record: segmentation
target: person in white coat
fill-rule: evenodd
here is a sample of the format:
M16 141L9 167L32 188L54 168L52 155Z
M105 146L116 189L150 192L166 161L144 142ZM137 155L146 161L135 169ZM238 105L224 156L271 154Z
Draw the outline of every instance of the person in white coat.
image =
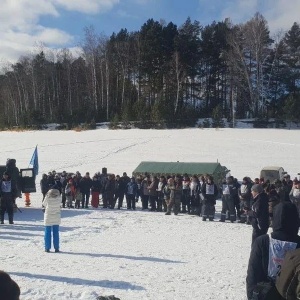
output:
M51 246L52 234L53 232L53 244L55 252L59 252L59 227L61 220L61 196L59 190L54 187L53 185L47 193L43 202L43 206L45 211L44 214L45 236L44 235L45 245L45 252L50 252Z

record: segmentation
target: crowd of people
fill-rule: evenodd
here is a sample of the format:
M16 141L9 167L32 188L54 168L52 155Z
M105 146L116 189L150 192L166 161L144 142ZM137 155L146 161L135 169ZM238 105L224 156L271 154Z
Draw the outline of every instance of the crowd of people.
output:
M143 210L165 212L168 216L173 210L174 214L183 213L193 214L201 216L203 221L215 219L215 205L218 198L222 199L221 223L227 220L251 224L251 208L254 201L252 192L264 193L268 203L268 218L272 224L272 212L276 204L283 201L293 201L300 209L300 183L296 178L292 181L288 174L282 181L278 180L274 182L266 181L262 178L256 178L252 180L245 176L240 184L234 176L228 176L223 183L214 183L213 177L209 175L197 176L180 175L170 176L151 176L147 174L143 176L129 177L125 171L122 176L98 172L91 177L88 171L83 177L78 171L74 174L65 172L59 173L53 171L43 175L40 184L42 193L44 198L50 187L55 185L60 192L63 208L86 208L90 205L96 209L100 204L100 197L102 196L103 208L119 209L123 207L126 198L126 209L136 209L136 202L141 201Z
M298 299L293 296L298 293L296 288L291 286L292 277L298 276L298 265L299 265L299 291L300 291L300 254L298 250L299 263L291 253L289 262L285 263L284 255L300 247L300 238L298 234L300 223L300 182L296 177L293 181L288 174L283 179L272 182L263 178L256 178L252 180L248 177L244 177L241 183L234 176L229 176L222 182L214 182L214 178L210 175L196 176L181 175L169 176L152 176L147 174L129 177L124 171L123 176L108 174L105 169L91 177L87 171L83 177L78 171L74 174L65 172L59 173L53 171L43 175L40 183L43 196L42 204L44 212L45 236L45 251L49 253L53 242L54 252L60 252L59 245L59 227L61 219L61 208L73 208L82 209L92 207L96 208L100 207L100 195L103 209L125 208L124 199L126 200L126 209L135 211L137 202L141 201L142 210L163 212L167 215L183 213L197 215L201 217L203 221L214 221L216 217L215 210L216 200L220 198L222 202L222 207L219 222L238 222L252 225L252 242L247 274L247 296L249 300L260 299ZM4 213L8 213L10 223L13 224L12 204L18 194L10 173L6 171L0 183L1 203L1 224L4 220ZM270 226L273 231L269 236L267 233ZM288 265L291 260L297 267ZM283 296L288 294L293 294L291 298Z
M115 209L116 204L118 209L123 208L123 198L126 198L126 208L135 210L137 201L141 200L143 210L163 212L167 215L182 213L194 214L201 216L203 221L215 219L215 205L218 198L222 198L222 208L219 221L224 222L228 219L231 223L236 221L252 225L252 243L246 281L248 300L254 300L263 299L268 300L297 299L298 292L297 287L300 282L300 276L292 286L292 277L298 276L297 267L300 272L300 260L295 262L293 251L291 258L294 264L291 268L284 258L286 254L300 247L300 238L298 234L300 222L299 216L300 198L300 182L296 178L292 181L288 174L283 180L278 180L271 182L262 178L256 178L252 181L249 177L244 177L240 184L236 178L229 176L221 183L215 183L212 176L195 176L190 177L186 174L171 176L152 176L145 174L144 176L128 177L124 171L123 176L103 173L97 173L91 178L88 172L83 176L78 172L72 174L51 172L48 175L44 174L40 184L44 198L43 204L46 208L45 223L45 251L49 252L51 245L51 229L53 233L53 243L55 252L59 252L58 229L60 221L60 206L72 208L74 202L76 208L88 208L90 195L92 207L99 207L99 195L102 194L103 208ZM56 212L57 220L52 219L54 209ZM267 232L271 225L273 231L269 236ZM47 209L50 213L47 218ZM281 266L283 271L280 277ZM284 297L289 294L293 296Z

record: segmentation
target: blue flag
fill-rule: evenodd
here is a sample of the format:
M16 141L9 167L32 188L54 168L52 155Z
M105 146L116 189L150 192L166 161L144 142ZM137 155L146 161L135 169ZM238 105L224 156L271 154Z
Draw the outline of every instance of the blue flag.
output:
M37 175L38 175L39 168L38 155L37 145L32 156L31 160L29 164L33 166L34 172L35 177Z

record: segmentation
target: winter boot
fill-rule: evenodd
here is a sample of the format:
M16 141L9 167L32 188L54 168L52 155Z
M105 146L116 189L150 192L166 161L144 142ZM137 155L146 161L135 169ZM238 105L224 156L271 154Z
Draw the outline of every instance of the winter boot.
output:
M221 220L220 218L219 222L225 222L226 217L226 213L221 213Z
M165 200L164 199L162 205L163 203L163 211L166 212L167 212L167 205Z
M245 223L246 221L246 215L245 214L241 214L240 219L238 222L239 223Z
M158 212L162 212L162 202L163 201L159 200L157 202L157 210Z
M5 223L4 222L5 210L1 210L1 207L0 209L0 216L1 224Z
M251 225L252 217L251 217L247 215L246 222L247 225Z
M230 216L230 221L232 224L235 220L236 222L236 215L232 214Z

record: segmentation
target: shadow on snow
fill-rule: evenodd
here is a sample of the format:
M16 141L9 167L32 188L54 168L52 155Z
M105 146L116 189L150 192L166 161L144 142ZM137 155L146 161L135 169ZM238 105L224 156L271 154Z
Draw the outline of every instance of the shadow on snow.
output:
M46 280L51 281L62 282L75 285L92 286L107 288L113 289L136 290L145 290L145 288L141 286L132 284L128 282L124 281L120 281L100 280L98 281L94 280L90 280L78 278L72 278L59 276L45 275L37 274L33 274L22 272L10 272L10 275L20 276L29 278L30 279L35 279Z
M19 212L14 215L14 219L17 221L24 221L28 222L29 221L43 221L44 217L44 213L42 212L42 208L34 208L30 207L28 208L21 208L22 212L22 213ZM61 214L62 218L66 218L78 216L83 215L90 214L94 211L92 210L88 210L62 209Z
M108 254L99 253L99 254L92 253L88 253L70 252L61 252L61 254L75 255L82 256L82 255L85 256L101 258L101 257L110 258L116 258L134 260L141 261L145 261L163 263L172 263L177 264L186 263L184 262L171 260L158 258L154 257L133 256L124 255Z

